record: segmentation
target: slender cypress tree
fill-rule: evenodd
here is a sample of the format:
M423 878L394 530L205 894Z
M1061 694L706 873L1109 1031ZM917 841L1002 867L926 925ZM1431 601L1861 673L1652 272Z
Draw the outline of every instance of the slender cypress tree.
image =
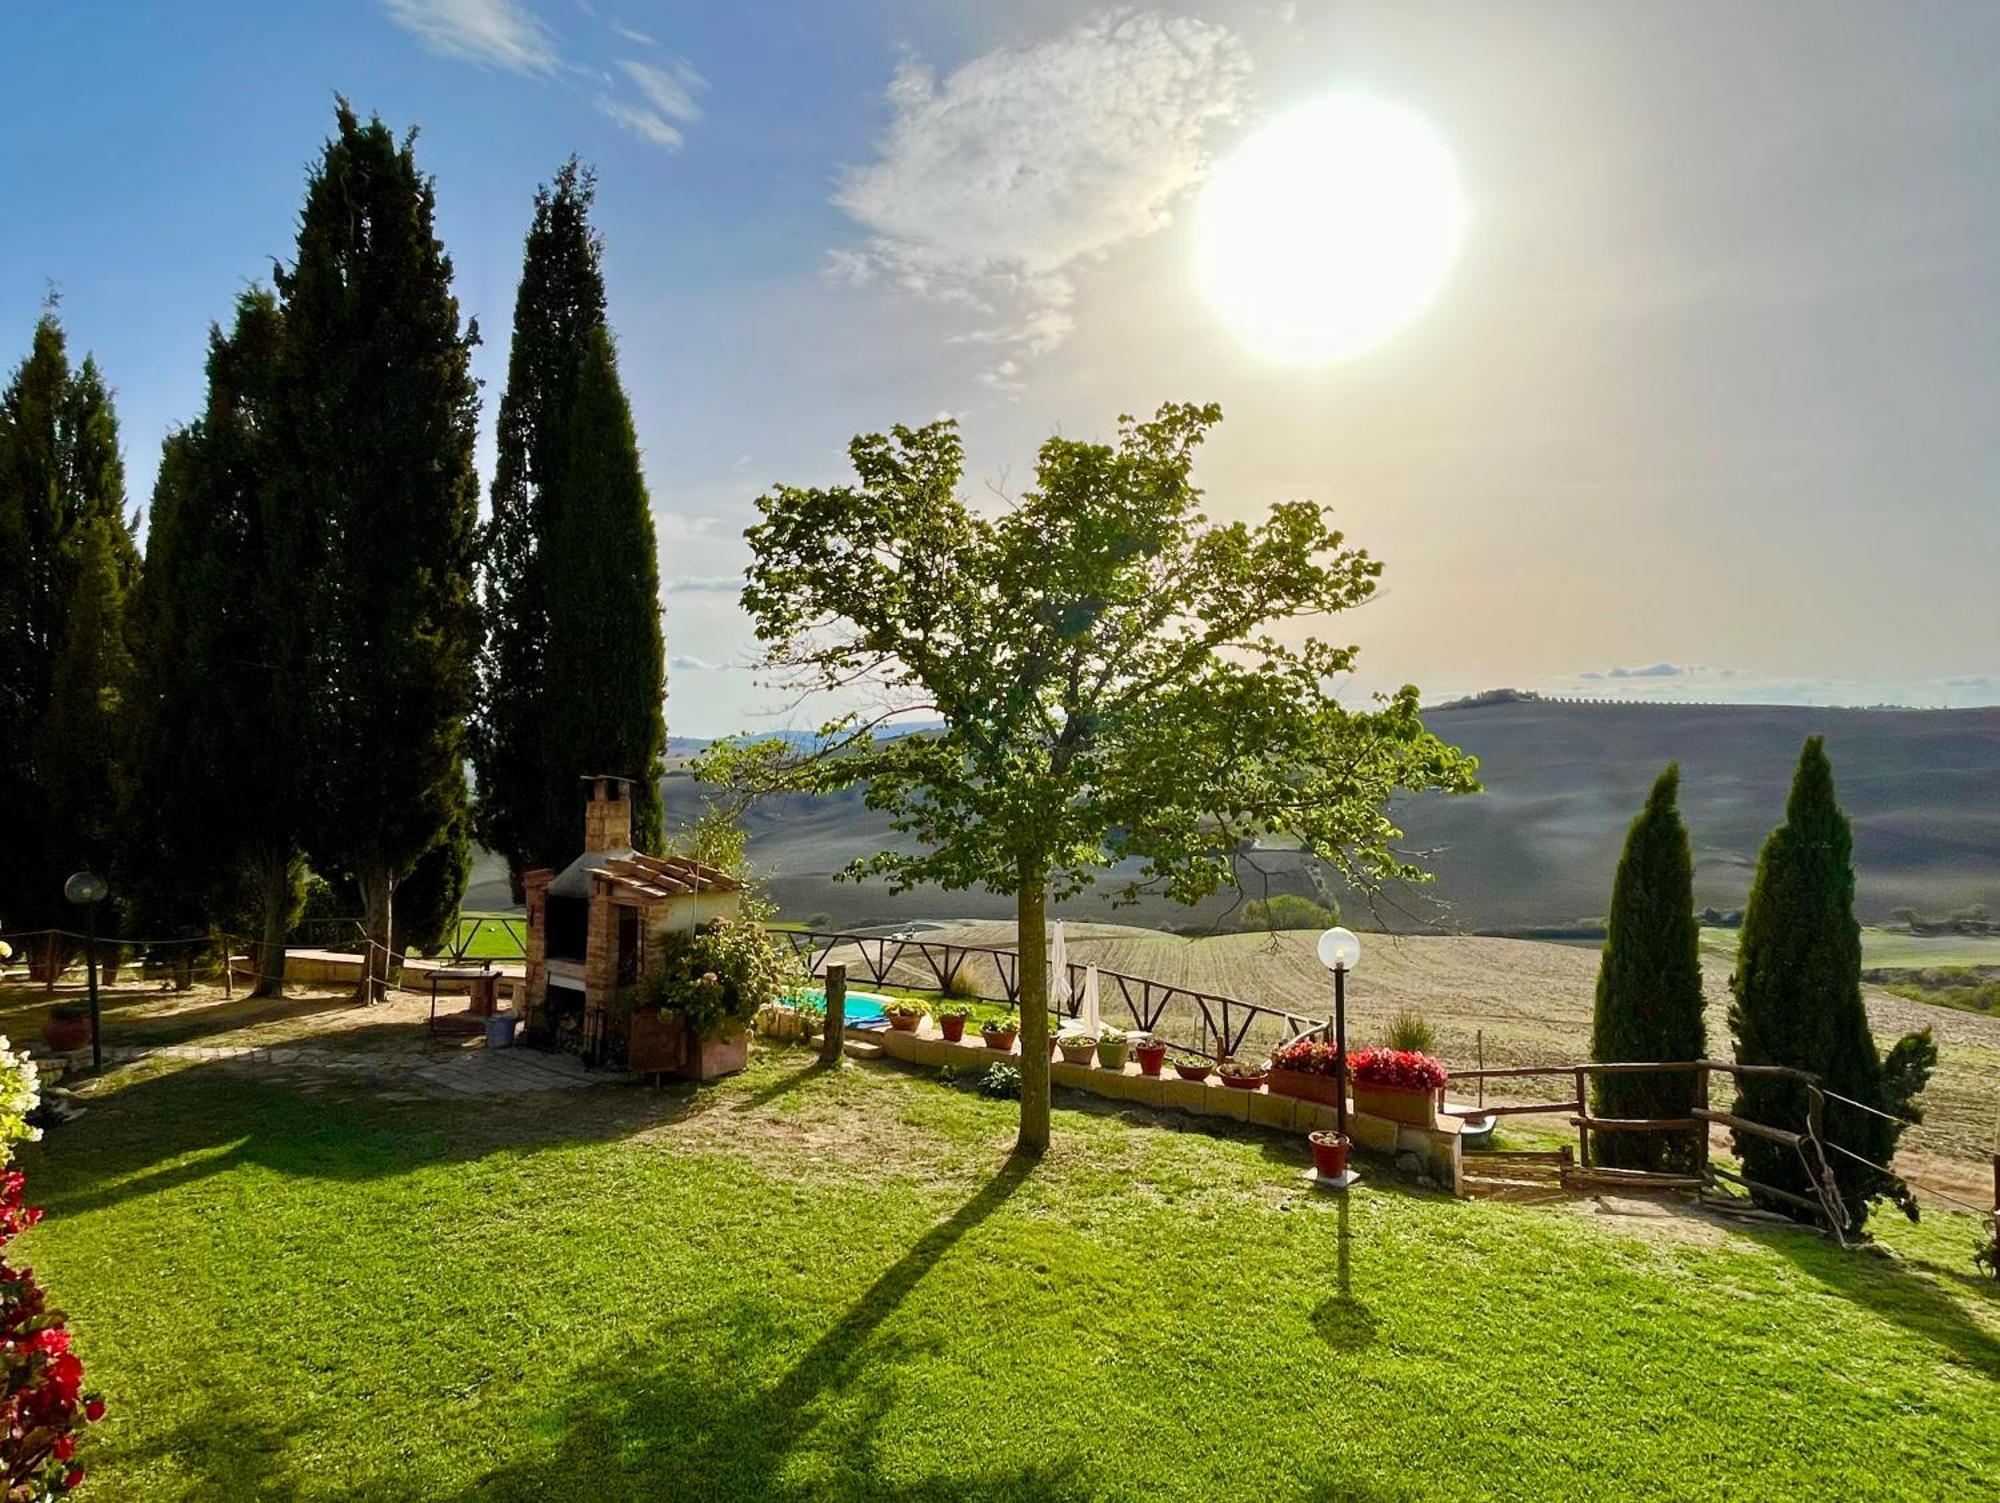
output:
M275 484L278 449L274 436L282 317L270 292L254 288L239 299L231 332L211 328L207 402L201 418L166 441L148 529L145 585L138 600L145 708L132 827L148 845L141 889L150 932L193 937L242 920L255 930L259 996L282 992L285 938L297 903L310 683L304 671L300 600L312 598L317 571L299 569L300 548L286 536L294 519Z
M580 779L593 770L634 780L633 839L640 848L657 849L661 830L657 795L666 738L662 708L665 672L655 537L628 404L620 385L610 333L601 326L590 335L579 371L569 428L562 508L551 520L542 548L543 575L548 582L548 662L544 725L551 839L559 826L566 839L552 854L575 853L583 848L577 811Z
M109 393L92 359L72 371L62 330L52 304L37 322L30 352L0 394L0 827L8 831L8 856L0 865L0 912L13 928L53 926L67 921L60 889L65 874L49 800L49 741L44 732L86 550L83 536L96 523L120 588L133 582L138 556L124 512L125 492L116 418ZM62 947L41 946L30 957L38 976L51 977Z
M1645 806L1630 827L1615 879L1596 992L1591 1057L1599 1062L1701 1059L1706 1046L1698 923L1693 909L1691 849L1677 806L1679 764L1670 764L1657 779ZM1679 1074L1598 1076L1593 1089L1595 1115L1607 1118L1686 1117L1693 1106L1695 1077ZM1605 1165L1643 1169L1683 1168L1695 1159L1691 1135L1610 1131L1593 1139L1594 1156Z
M1788 1065L1817 1075L1827 1091L1899 1117L1920 1121L1917 1102L1937 1057L1928 1029L1903 1037L1884 1062L1876 1050L1862 998L1860 934L1853 912L1854 886L1851 827L1835 799L1832 769L1820 736L1805 742L1789 797L1785 819L1763 846L1745 913L1729 1018L1739 1063ZM1838 1101L1828 1100L1822 1126L1824 1138L1881 1165L1889 1166L1903 1126ZM1787 1080L1749 1077L1739 1082L1734 1111L1745 1118L1796 1131L1808 1125L1805 1089ZM1798 1152L1739 1131L1734 1147L1749 1179L1798 1194L1811 1195L1811 1183ZM1842 1154L1828 1154L1851 1223L1859 1228L1873 1199L1887 1195L1915 1217L1915 1205L1898 1181ZM1764 1197L1770 1208L1796 1216L1804 1213L1773 1197Z
M417 169L413 133L399 144L378 117L363 125L340 99L336 132L310 177L294 265L276 274L282 307L280 488L312 572L299 618L311 626L310 670L316 690L312 767L314 795L306 846L316 868L351 873L360 894L369 944L357 997L374 1001L386 981L395 886L446 834L464 805L464 722L471 703L477 644L472 590L477 504L473 451L478 393L468 365L477 325L461 330L450 260L435 235L435 183Z
M573 507L604 522L607 496L614 494L645 522L645 491L627 415L587 419L614 448L611 457L572 452L579 384L606 323L601 241L588 222L596 185L592 173L572 157L537 194L516 305L506 391L500 407L491 521L486 529L482 698L474 739L477 830L483 842L506 857L518 897L520 873L530 866L563 865L581 849L577 780L587 773L614 772L635 778L634 836L641 846L656 845L661 826L655 736L664 740L657 593L638 611L620 603L632 563L596 548L579 553L568 516ZM608 637L591 628L607 655L579 660L571 592L610 589ZM597 709L572 731L553 706L573 701L575 674L586 673L618 710ZM552 613L571 610L570 646L552 647ZM631 516L610 521L622 543L639 546ZM620 409L625 403L606 346L610 391ZM648 522L646 568L657 578ZM577 485L596 487L600 494L577 495Z
M116 875L122 872L121 818L131 761L132 699L135 673L127 639L125 588L116 540L121 523L99 516L82 523L77 540L77 567L63 641L55 666L48 712L42 723L42 782L48 808L50 875L88 868Z

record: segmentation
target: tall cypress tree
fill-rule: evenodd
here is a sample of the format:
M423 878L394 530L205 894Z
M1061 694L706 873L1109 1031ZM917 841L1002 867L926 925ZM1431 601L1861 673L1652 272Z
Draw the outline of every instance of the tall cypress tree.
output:
M282 317L270 292L256 288L241 295L230 333L211 328L206 407L199 419L166 440L148 529L146 582L138 600L145 708L132 828L145 842L151 879L141 883L149 932L193 937L241 920L254 927L259 996L282 992L285 936L297 901L301 814L311 684L304 671L300 600L312 598L319 566L306 566L291 531L296 520L275 482L278 448L275 438Z
M1615 879L1595 998L1591 1057L1599 1062L1701 1059L1706 1046L1698 923L1693 909L1691 848L1677 808L1679 764L1670 764L1656 781L1645 806L1630 827ZM1608 1118L1686 1117L1695 1101L1693 1074L1599 1075L1593 1089L1595 1115ZM1598 1162L1617 1167L1657 1169L1684 1167L1694 1160L1694 1145L1689 1135L1611 1131L1597 1136L1593 1145Z
M606 328L601 240L589 224L595 176L572 157L536 195L515 312L506 391L499 412L491 520L486 531L482 700L475 735L478 835L506 858L518 893L520 873L530 866L562 865L581 849L577 780L587 773L614 772L635 778L634 840L646 847L660 836L657 754L644 750L663 729L660 699L665 677L651 662L660 633L655 595L644 618L614 609L611 657L586 661L551 654L551 613L575 604L557 599L561 591L594 590L601 582L587 569L548 556L572 506L602 518L603 496L576 497L574 484L609 487L644 510L644 490L627 416L613 476L607 460L570 454L579 384L597 334ZM652 679L650 694L607 688L623 719L613 735L591 726L572 738L551 707L575 686L559 681L577 673ZM608 582L615 595L626 563L614 560ZM624 405L612 363L610 379L619 406ZM615 524L622 538L633 535L629 519Z
M478 329L461 327L450 262L435 234L435 187L414 162L414 132L398 143L378 117L363 125L340 99L336 133L310 176L294 266L277 274L283 319L280 365L283 503L308 530L302 535L315 569L299 614L312 628L308 665L317 690L309 854L317 868L351 874L360 893L369 945L357 996L373 1001L385 983L395 886L447 833L464 806L464 722L472 700L478 629L471 591L478 501L473 455L478 395L468 362Z
M82 523L77 540L76 571L62 645L55 664L48 712L42 723L42 781L49 822L50 874L86 869L122 874L121 817L131 764L132 702L135 672L127 638L125 587L116 537L121 523L99 516Z
M1820 736L1806 741L1791 789L1785 819L1763 846L1745 913L1729 1018L1739 1063L1787 1065L1817 1075L1827 1091L1901 1118L1921 1120L1917 1102L1937 1058L1928 1028L1901 1039L1884 1062L1870 1032L1861 992L1861 939L1853 911L1852 833L1835 799L1832 769ZM1902 1125L1837 1101L1828 1101L1822 1126L1824 1138L1881 1165L1890 1166ZM1748 1077L1739 1082L1734 1111L1742 1117L1795 1131L1807 1126L1807 1093L1789 1080ZM1748 1178L1797 1194L1812 1195L1811 1183L1798 1154L1787 1147L1738 1131L1734 1147ZM1860 1227L1874 1198L1888 1196L1915 1217L1915 1205L1898 1181L1842 1154L1827 1155L1852 1224ZM1780 1200L1764 1197L1772 1210L1803 1214Z
M124 479L115 412L107 389L92 359L72 371L62 328L51 305L37 322L30 352L0 394L0 827L8 831L8 859L0 862L0 914L14 928L52 926L68 922L60 891L65 869L49 802L49 743L44 733L84 561L86 534L95 523L120 588L131 584L138 560L125 507ZM47 977L61 947L45 946L32 956L37 972Z
M666 741L662 705L665 675L656 543L629 407L620 383L610 333L602 325L591 333L580 365L568 432L562 508L551 516L540 555L548 591L547 676L543 720L551 839L559 827L567 840L551 854L580 852L579 779L595 770L634 780L633 840L641 849L658 849L661 817L657 795Z

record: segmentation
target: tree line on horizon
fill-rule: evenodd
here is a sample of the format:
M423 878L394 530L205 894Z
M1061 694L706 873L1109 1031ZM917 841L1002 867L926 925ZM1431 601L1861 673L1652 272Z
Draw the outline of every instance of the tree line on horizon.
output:
M311 887L322 906L363 918L366 961L357 996L379 997L391 956L444 938L463 892L475 836L520 871L565 862L582 850L581 777L598 772L634 779L636 839L658 841L666 682L657 557L646 485L606 313L601 240L590 224L595 176L572 157L535 196L516 308L488 521L480 522L474 451L480 395L469 364L478 322L461 319L449 256L435 234L436 190L405 137L337 100L334 132L309 172L293 260L238 297L229 327L210 326L203 410L165 438L143 541L127 499L112 393L92 357L72 369L53 297L0 398L0 918L9 932L74 930L61 890L73 870L105 872L115 893L101 932L178 943L183 977L196 949L231 934L251 936L260 993L282 989L284 949ZM29 950L36 974L50 980L73 948L52 932Z

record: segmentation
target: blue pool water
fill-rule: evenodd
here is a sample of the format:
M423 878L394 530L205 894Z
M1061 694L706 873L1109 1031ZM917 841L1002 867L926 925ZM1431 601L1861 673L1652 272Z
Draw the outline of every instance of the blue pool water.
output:
M848 1027L887 1027L887 1022L884 1006L890 999L883 995L850 989L846 994L844 1005L844 1020ZM822 987L816 986L802 989L795 994L823 1010L825 1005L825 993Z

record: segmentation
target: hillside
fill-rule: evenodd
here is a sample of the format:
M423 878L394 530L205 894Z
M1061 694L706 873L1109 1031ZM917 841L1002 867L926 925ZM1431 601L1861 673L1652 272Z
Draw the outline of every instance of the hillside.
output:
M1863 918L1880 921L1901 905L1937 911L1979 901L2000 910L2000 709L1921 711L1749 706L1606 705L1514 700L1429 712L1434 730L1480 757L1487 793L1470 799L1418 798L1401 811L1411 847L1424 851L1438 882L1380 905L1376 917L1385 927L1484 930L1568 924L1603 912L1623 832L1655 774L1671 758L1683 764L1682 803L1696 845L1696 902L1725 909L1742 905L1762 839L1781 817L1793 762L1806 735L1826 734L1844 804L1854 820ZM886 822L852 794L833 799L781 799L751 811L750 849L789 914L825 916L836 923L1008 915L1009 900L984 894L918 891L895 898L882 883L836 884L829 875L853 857L896 841ZM1158 926L1214 922L1228 905L1217 900L1193 914L1160 900L1121 911L1087 898L1064 911ZM670 817L677 825L698 807L700 791L683 772L666 781ZM1266 858L1284 887L1289 857Z

